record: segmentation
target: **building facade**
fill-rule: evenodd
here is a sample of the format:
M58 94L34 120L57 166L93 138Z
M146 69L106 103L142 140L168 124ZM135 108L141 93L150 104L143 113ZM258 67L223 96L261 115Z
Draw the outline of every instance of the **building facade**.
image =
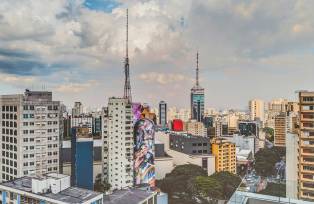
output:
M72 127L71 150L71 157L72 155L71 164L71 177L72 185L77 187L86 189L93 190L93 138L89 131L88 127Z
M299 199L307 200L314 202L314 92L301 91L299 94L300 116L299 142L299 162L298 189L298 193Z
M209 139L204 137L199 137L190 135L182 134L170 134L169 137L169 141L170 149L187 154L192 155L212 154L211 153L211 147Z
M254 99L249 101L250 120L254 120L259 119L260 121L264 121L265 117L265 106L264 101L258 99Z
M281 147L285 147L285 143L287 130L287 118L286 113L281 113L281 114L275 117L275 121L274 138L274 145L277 146Z
M133 186L134 181L133 168L133 119L132 107L128 100L124 98L110 98L108 103L108 107L104 110L103 123L103 133L102 131L103 137L104 146L103 153L103 159L104 169L103 167L104 178L107 182L111 184L112 190L119 189L124 189Z
M0 116L1 114L0 125L1 132L0 149L1 153L0 158L1 161L0 166L0 181L7 181L27 175L41 175L54 172L59 172L59 138L62 138L62 134L63 130L59 130L63 122L60 115L60 101L52 101L52 92L38 91L32 91L26 90L24 94L12 95L6 95L0 96Z
M236 174L236 145L233 143L221 139L217 139L213 141L212 146L212 153L215 157L215 162L216 172L225 171L227 171L231 173Z
M167 103L163 101L162 100L159 104L159 124L164 128L166 128L167 124Z

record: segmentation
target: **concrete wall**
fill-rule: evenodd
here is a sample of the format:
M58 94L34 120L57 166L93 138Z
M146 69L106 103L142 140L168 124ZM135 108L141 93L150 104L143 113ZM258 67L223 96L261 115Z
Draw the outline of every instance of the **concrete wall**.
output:
M173 158L171 157L159 157L155 158L156 177L157 181L158 180L165 178L166 174L171 172L174 168L175 167L173 162Z
M297 180L298 180L298 136L299 135L291 133L287 133L286 136L286 187L286 197L289 198L297 199L298 190L297 188L298 184Z

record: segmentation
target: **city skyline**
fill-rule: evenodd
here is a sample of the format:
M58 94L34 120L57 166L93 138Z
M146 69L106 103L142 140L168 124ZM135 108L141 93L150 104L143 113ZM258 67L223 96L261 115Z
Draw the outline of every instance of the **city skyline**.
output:
M96 108L103 106L110 96L123 96L123 61L125 50L125 9L129 7L130 44L129 49L132 66L130 72L133 100L146 102L157 108L158 101L165 100L170 106L189 107L189 90L194 83L195 53L198 49L202 57L200 81L205 90L205 107L246 109L249 99L260 98L266 101L277 97L292 99L296 97L295 90L314 88L311 84L314 71L311 67L313 60L313 27L311 7L312 1L276 1L266 5L259 1L237 3L229 1L128 1L87 1L14 1L1 1L0 6L0 24L1 28L0 41L0 75L2 79L0 83L1 94L12 94L33 87L40 90L43 86L54 93L55 99L61 100L68 106L79 100Z

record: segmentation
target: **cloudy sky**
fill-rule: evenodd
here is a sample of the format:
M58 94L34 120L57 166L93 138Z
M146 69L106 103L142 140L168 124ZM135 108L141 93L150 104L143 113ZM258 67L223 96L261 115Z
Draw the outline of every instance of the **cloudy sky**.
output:
M196 53L199 49L200 59L201 85L206 89L206 106L220 108L246 108L248 99L259 98L267 100L280 97L293 98L296 90L305 89L314 90L314 0L279 0L273 1L253 0L94 0L0 0L0 94L20 93L26 88L41 90L43 88L53 91L55 99L63 101L67 105L71 106L74 101L80 101L92 107L106 106L108 97L113 96L123 96L123 61L125 50L125 10L129 7L129 23L131 83L134 100L148 103L154 106L161 100L167 101L171 106L188 107L190 89L194 84Z

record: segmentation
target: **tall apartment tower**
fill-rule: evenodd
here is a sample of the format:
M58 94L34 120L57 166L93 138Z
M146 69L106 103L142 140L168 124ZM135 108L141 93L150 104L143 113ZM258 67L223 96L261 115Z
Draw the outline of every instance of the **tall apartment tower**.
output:
M196 120L199 122L202 122L204 115L204 96L205 98L204 89L199 84L199 55L197 52L197 57L196 76L196 82L195 86L191 89L191 119Z
M259 120L264 122L265 116L265 106L264 101L257 99L252 99L254 100L250 100L249 103L250 119L253 120L259 119Z
M298 194L299 198L303 200L314 201L314 92L301 91L299 94L300 121L300 125L298 134L299 136L299 161L298 190Z
M167 103L163 101L162 100L159 104L159 124L164 128L166 127L167 123Z
M82 113L83 115L83 106L81 102L76 102L75 101L74 106L72 109L72 117L76 117L81 115Z
M0 96L0 111L1 115L0 122L1 135L0 144L0 161L0 181L6 181L27 175L41 175L53 172L59 172L59 140L62 136L61 126L60 101L52 101L52 92L40 91L32 91L26 90L24 94L12 95L4 95Z
M103 156L103 165L104 178L107 182L111 184L111 190L123 189L134 186L133 185L134 180L133 169L133 121L132 106L129 102L129 98L110 98L109 100L108 107L104 111L103 122L103 130L102 132L104 145Z
M287 121L288 123L287 117L285 112L284 112L282 113L281 113L275 117L275 121L274 138L274 145L277 146L281 147L285 147L286 143L286 136L288 128L287 125Z

